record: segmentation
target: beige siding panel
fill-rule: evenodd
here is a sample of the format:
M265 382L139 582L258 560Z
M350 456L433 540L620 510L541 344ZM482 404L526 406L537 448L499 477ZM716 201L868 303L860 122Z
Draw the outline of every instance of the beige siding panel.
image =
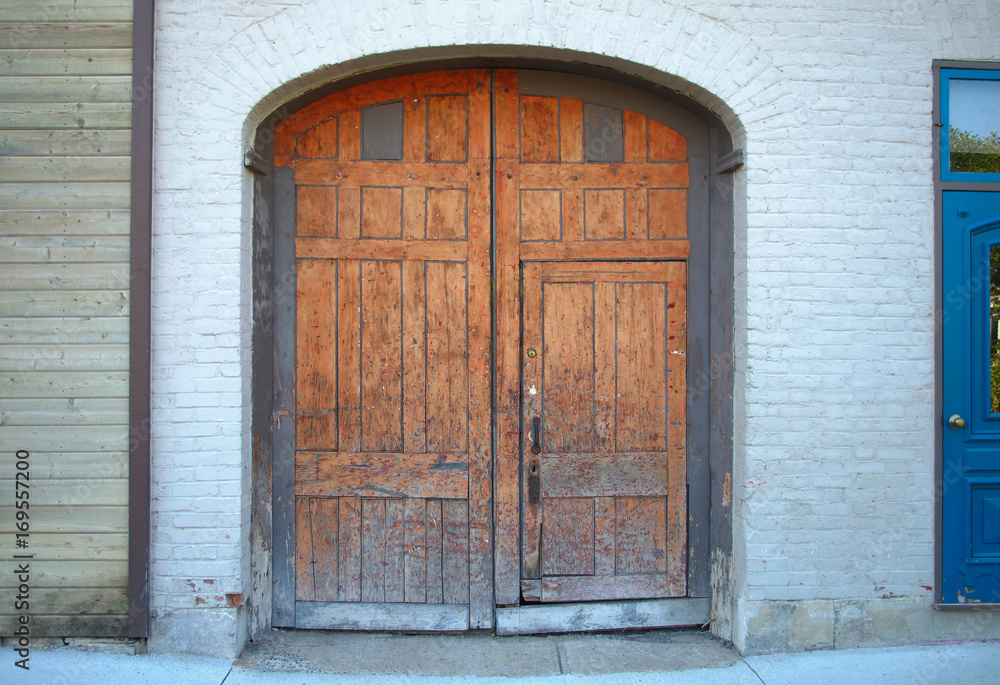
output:
M38 589L32 588L31 597L31 614L49 615L61 611L68 614L83 615L115 615L127 613L127 595L124 589L116 588L54 588ZM0 607L4 607L7 613L13 605L15 590L11 588L2 588L0 592ZM1 626L4 619L0 619Z
M0 343L26 343L63 345L69 343L128 343L129 321L128 317L56 318L22 318L0 318Z
M57 129L61 128L80 129L90 128L103 129L129 129L131 124L131 105L127 103L89 102L85 103L0 103L0 129Z
M19 264L5 265L0 271L0 289L15 290L91 290L103 288L129 288L129 265L117 263L97 264L78 264Z
M70 534L36 533L32 532L28 538L30 546L26 549L39 560L88 561L128 561L128 536L124 533L88 534ZM98 481L80 481L85 483Z
M126 183L38 183L34 184L14 183L0 183L0 206L16 210L63 210L86 209L128 209L130 202L130 184Z
M5 237L0 236L0 263L54 263L129 262L129 238L122 236L102 237L71 237L37 236Z
M44 211L40 212L22 211L0 211L0 235L8 236L15 235L35 236L46 235L113 235L128 236L130 231L130 214L128 210L120 210Z
M0 291L0 317L20 316L25 317L51 317L74 316L81 317L104 316L129 316L128 290L94 291Z
M0 131L0 155L48 156L53 155L69 155L86 156L103 155L112 156L129 155L131 146L131 132L127 130L44 130L18 129Z
M100 478L126 478L128 474L128 453L123 451L98 453L84 452L57 452L51 453L31 450L31 475L36 478L58 478L77 479Z
M31 506L31 527L32 535L43 532L50 533L84 533L88 534L111 533L127 533L128 506ZM65 585L80 587L91 585L71 581L74 572L71 567L56 565L50 573L63 575ZM0 507L1 520L13 522L15 509L11 507ZM46 586L45 582L39 582L38 587ZM0 558L0 570L4 560Z
M127 580L127 561L83 561L75 563L65 563L55 560L36 559L31 562L32 588L58 588L63 587L88 588L113 588L118 586L125 587ZM13 570L16 566L13 560L2 558L0 562L0 587L10 587L14 577ZM92 517L109 509L105 507L82 507L70 508L60 507L54 509L59 510L64 518L73 518L89 509L88 517ZM111 532L125 533L124 530Z
M14 48L130 48L132 43L132 23L86 23L82 24L66 23L17 23L1 22L0 27L0 44L9 49Z
M132 0L0 0L0 399L0 444L31 451L31 526L28 552L36 556L31 562L33 636L111 636L127 634L128 533L129 245ZM0 634L9 634L12 621L13 560L0 560ZM14 537L15 508L0 506L0 537ZM19 480L0 480L0 505L13 504Z
M131 76L0 76L0 102L70 102L75 103L90 102L131 103Z
M31 619L32 635L36 637L124 637L128 637L128 616L80 616L67 614L54 616L46 615L33 615ZM16 626L17 616L0 616L0 635L11 635Z
M0 425L27 427L32 426L53 426L110 425L115 424L126 426L128 422L128 401L124 398L104 398L73 400L44 398L46 399L28 399L4 400L0 407ZM36 472L37 460L37 446L31 450L32 475L37 478L54 478L58 476L40 474ZM124 477L118 466L111 465L101 477L112 478Z
M130 156L63 156L53 157L31 156L2 156L0 160L0 179L22 182L95 181L130 181Z
M17 343L0 345L0 371L127 371L129 362L129 349L127 343L111 344L75 344L29 345ZM108 423L94 419L94 423Z
M85 22L90 21L132 21L132 0L4 0L4 4L0 8L0 21L54 22L59 21Z
M31 513L38 507L53 506L115 506L127 501L128 493L128 479L92 479L75 481L67 479L46 480L32 479L30 483L30 491ZM14 433L9 439L13 444L38 444L43 449L64 449L64 447L53 447L40 442L33 443L29 430L37 433L44 430L56 431L55 427L48 428L32 427L21 429L29 438L18 442L17 430L13 427L3 427L0 431L4 436ZM0 501L14 502L15 480L0 480ZM96 445L93 449L106 449L100 440L91 438L82 427L75 427L82 435L81 442L87 442ZM67 429L62 429L62 439L45 439L49 443L66 443ZM32 526L31 540L33 550L35 537L40 537ZM119 441L127 444L127 439L123 435ZM39 558L46 558L44 554Z
M131 72L131 49L70 49L12 50L0 49L0 76L88 75L114 75L129 76Z
M69 398L107 398L128 396L128 372L33 372L11 372L0 375L0 397L11 398L36 398L40 397Z

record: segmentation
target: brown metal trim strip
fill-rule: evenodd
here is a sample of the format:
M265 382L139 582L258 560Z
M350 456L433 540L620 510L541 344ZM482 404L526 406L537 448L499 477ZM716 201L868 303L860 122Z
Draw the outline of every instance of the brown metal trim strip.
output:
M133 0L132 141L131 145L130 282L129 443L129 511L128 622L129 638L145 638L149 635L150 479L151 260L152 171L154 0Z

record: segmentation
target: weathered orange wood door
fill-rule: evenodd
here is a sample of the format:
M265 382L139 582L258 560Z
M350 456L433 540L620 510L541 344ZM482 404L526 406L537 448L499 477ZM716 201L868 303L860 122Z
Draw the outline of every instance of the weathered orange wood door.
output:
M522 342L499 347L499 455L497 499L497 601L511 601L519 589L521 601L560 601L673 597L686 595L686 382L687 203L688 169L685 137L643 113L573 97L529 94L519 86L519 72L498 70L495 77L497 168L497 255L499 340ZM513 528L520 522L520 582L501 561L512 552ZM517 469L505 458L520 453Z
M688 150L684 136L642 113L576 97L523 94L514 70L457 70L394 78L346 89L318 100L277 124L274 143L276 172L293 196L295 241L294 415L293 475L286 478L293 507L276 503L286 560L275 578L282 625L318 628L457 630L492 627L495 606L521 602L673 597L686 594L685 434Z
M490 503L490 107L489 72L462 70L391 79L352 88L322 99L285 120L276 130L275 164L293 168L296 196L297 323L296 342L295 519L295 626L304 627L464 629L493 626Z

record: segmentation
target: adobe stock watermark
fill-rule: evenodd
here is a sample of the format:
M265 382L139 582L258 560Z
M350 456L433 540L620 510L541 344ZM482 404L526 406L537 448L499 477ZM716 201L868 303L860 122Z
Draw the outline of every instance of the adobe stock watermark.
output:
M30 670L30 617L31 561L35 555L28 552L30 548L30 456L29 450L19 449L14 455L15 481L13 509L15 534L14 573L17 583L14 597L13 608L16 619L16 627L13 631L13 643L16 656L15 665L25 670Z

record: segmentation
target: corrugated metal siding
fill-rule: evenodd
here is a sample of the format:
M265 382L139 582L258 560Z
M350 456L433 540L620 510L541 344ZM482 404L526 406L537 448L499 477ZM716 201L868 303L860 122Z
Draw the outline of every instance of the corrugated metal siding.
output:
M128 634L127 582L129 289L129 205L132 0L5 0L0 6L0 634L10 635L16 624L14 553L30 553L30 629L35 636L111 636ZM15 450L30 451L30 547L15 549Z

